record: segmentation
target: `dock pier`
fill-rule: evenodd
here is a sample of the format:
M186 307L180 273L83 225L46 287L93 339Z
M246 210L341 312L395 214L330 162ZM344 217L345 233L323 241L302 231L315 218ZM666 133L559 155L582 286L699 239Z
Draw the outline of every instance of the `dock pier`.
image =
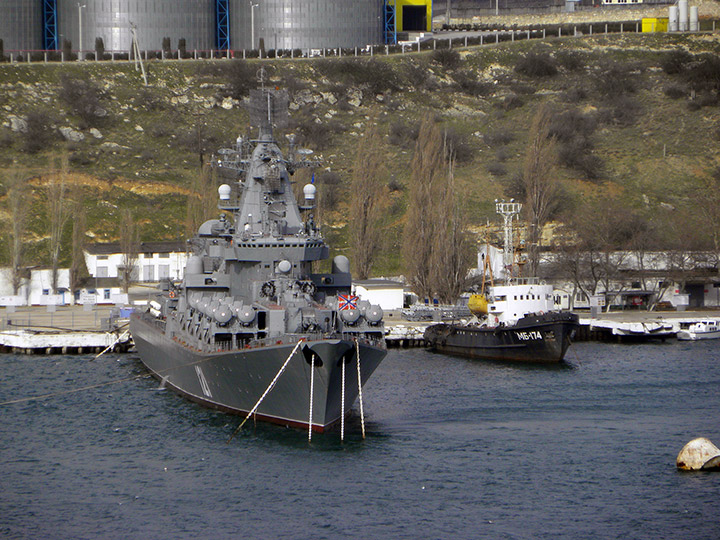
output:
M116 352L128 352L133 346L131 337L127 331L126 320L118 317L119 309L114 306L59 306L49 309L44 306L0 308L0 353L44 355L59 354L97 354L107 349ZM677 312L632 311L601 313L593 319L588 312L580 312L580 326L573 341L630 342L655 340L662 341L675 338L678 330L702 319L720 318L720 311L709 310ZM408 321L398 312L389 312L385 320L387 348L420 348L425 346L424 332L427 327L440 321Z

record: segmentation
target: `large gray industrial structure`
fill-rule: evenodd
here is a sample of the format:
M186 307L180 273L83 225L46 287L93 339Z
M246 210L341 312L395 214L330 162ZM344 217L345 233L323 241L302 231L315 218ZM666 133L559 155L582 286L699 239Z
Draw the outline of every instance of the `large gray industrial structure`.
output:
M32 50L41 48L43 25L42 21L41 0L3 0L0 4L0 37L3 41L5 50Z
M383 0L67 0L1 0L0 5L0 34L5 50L41 50L54 42L59 49L63 40L70 40L73 50L93 51L96 37L102 37L106 50L127 51L131 46L131 23L136 26L140 50L160 50L164 37L170 37L172 49L177 48L180 39L185 37L187 50L205 50L229 47L234 50L258 48L261 38L266 49L353 47L379 43L383 41Z

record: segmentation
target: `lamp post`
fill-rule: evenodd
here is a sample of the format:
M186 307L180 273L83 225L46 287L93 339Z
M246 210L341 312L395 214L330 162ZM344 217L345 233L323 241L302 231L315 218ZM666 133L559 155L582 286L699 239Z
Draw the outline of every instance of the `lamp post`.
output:
M82 62L82 9L86 7L86 5L82 5L78 2L77 4L78 8L79 30L78 56L78 60Z
M255 49L255 33L254 14L254 10L259 4L251 2L250 1L251 11L251 49Z

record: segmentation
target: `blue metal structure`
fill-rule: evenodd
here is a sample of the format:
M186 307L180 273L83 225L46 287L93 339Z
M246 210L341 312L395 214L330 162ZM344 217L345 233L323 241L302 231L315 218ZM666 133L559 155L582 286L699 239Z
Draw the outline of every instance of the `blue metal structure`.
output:
M44 50L58 50L57 0L43 0L42 7L43 34L42 38L43 40L42 44Z
M385 0L384 11L384 42L387 44L397 44L396 10L395 0Z
M230 50L230 32L229 11L228 0L216 0L216 48L219 50Z

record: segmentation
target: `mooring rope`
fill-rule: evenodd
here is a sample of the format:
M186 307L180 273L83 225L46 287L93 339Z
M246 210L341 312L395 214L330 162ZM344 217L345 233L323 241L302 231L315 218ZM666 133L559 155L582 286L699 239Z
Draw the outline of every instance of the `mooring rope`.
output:
M314 377L315 357L314 353L311 358L311 378L310 385L309 408L309 413L308 442L310 442L312 437L313 406L314 386Z
M101 356L116 345L119 342L124 338L129 335L129 329L118 336L116 340L93 358L92 357L91 361L95 360Z
M344 441L345 414L345 361L344 357L341 357L342 366L342 370L341 399L341 441Z
M238 427L228 439L227 444L229 444L236 435L242 428L247 421L256 411L267 395L272 389L299 347L305 340L305 338L301 338L295 346L290 354L276 375L260 398Z
M360 366L360 357L359 344L357 338L355 338L355 342L357 355L357 367L358 383L358 387L360 410L362 437L364 440L365 436L365 432L364 413L362 391L361 371Z

